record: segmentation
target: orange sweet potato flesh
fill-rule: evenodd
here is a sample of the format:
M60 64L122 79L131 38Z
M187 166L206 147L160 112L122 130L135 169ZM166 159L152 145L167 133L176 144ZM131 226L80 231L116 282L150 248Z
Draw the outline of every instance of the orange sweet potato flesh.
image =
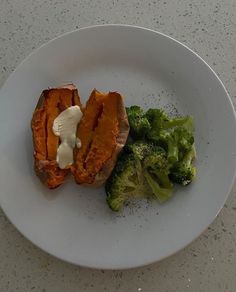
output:
M64 87L44 90L40 98L33 115L31 126L33 135L34 149L35 172L46 186L51 189L55 188L62 184L69 173L72 172L77 183L90 186L97 186L103 184L109 176L116 163L117 157L126 142L129 131L129 125L123 101L123 97L117 92L102 93L94 89L91 94L85 108L83 110L77 90L73 85L68 85ZM78 126L76 135L81 141L82 147L74 149L74 164L66 169L60 169L56 161L57 151L60 142L58 137L54 135L52 129L55 118L64 110L73 105L79 105L83 112L83 117Z
M75 162L72 168L72 172L77 183L85 185L96 186L103 184L110 174L115 165L117 157L125 143L129 132L129 125L123 101L123 97L117 92L110 92L105 94L93 89L85 108L83 117L77 129L77 136L81 141L82 147L75 150Z
M78 105L81 107L80 99L76 88L70 84L63 87L44 90L42 93L32 117L31 125L34 147L34 164L36 173L44 184L51 189L55 188L62 184L70 171L70 169L60 169L56 161L57 150L59 143L59 137L55 136L52 130L54 120L60 112L73 105Z

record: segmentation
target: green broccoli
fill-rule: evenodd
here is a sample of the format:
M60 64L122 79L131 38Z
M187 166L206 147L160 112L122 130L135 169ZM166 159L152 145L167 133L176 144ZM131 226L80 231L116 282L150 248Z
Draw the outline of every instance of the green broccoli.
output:
M150 168L157 167L162 169L167 167L166 151L161 147L154 145L151 144L151 149L143 158L143 166L146 168Z
M173 189L173 185L169 178L169 166L166 151L161 147L154 144L150 142L137 141L132 144L127 146L127 150L133 153L136 160L136 165L142 168L143 175L144 175L152 191L154 196L161 202L168 199ZM164 196L165 193L168 193L168 196ZM153 187L155 181L156 188Z
M179 137L175 131L161 130L160 130L158 135L157 135L155 139L151 139L158 145L161 145L167 152L167 157L169 162L171 163L175 163L179 158Z
M143 197L148 198L151 196L155 198L160 202L164 202L172 196L174 182L183 185L189 184L196 177L196 168L191 164L196 155L194 145L193 126L193 122L192 118L188 116L184 117L170 118L163 110L157 109L149 109L146 113L138 106L131 106L127 111L130 127L130 135L127 143L123 150L113 171L106 183L105 188L107 195L107 202L111 209L118 212L128 200L132 198Z
M107 202L111 209L115 211L119 211L128 199L138 197L149 197L152 195L161 202L163 202L169 198L173 189L173 185L168 176L169 174L169 167L165 150L151 143L137 141L132 144L128 144L124 149L118 160L117 164L114 169L109 179L107 180L105 188L107 195Z
M145 115L144 111L138 106L132 106L128 108L126 108L126 110L130 126L130 134L132 138L137 139L141 139L145 137L147 132L149 132L151 128L150 124L148 120Z
M181 117L177 117L171 118L163 124L163 128L166 129L173 129L175 127L182 127L189 131L189 132L193 132L194 129L193 124L193 120L191 116L185 116Z
M159 109L149 109L146 113L145 115L147 118L151 126L151 131L155 132L156 130L158 135L158 130L165 129L165 130L169 129L173 129L175 127L183 127L187 129L188 131L192 132L193 130L193 122L192 117L188 116L170 118L163 110Z
M160 139L160 132L163 128L164 123L168 121L169 121L169 119L167 115L163 110L157 109L149 109L146 113L145 115L150 124L151 128L150 129L146 134L148 138L149 139L158 142Z
M168 153L168 161L171 163L175 163L179 158L179 150L188 151L191 147L194 141L192 133L193 131L193 123L192 118L188 116L184 117L169 118L167 114L163 110L157 109L150 109L146 112L146 116L151 126L151 130L146 133L148 139L158 144L165 148Z
M151 152L153 148L153 144L152 143L148 143L144 141L140 140L137 141L129 143L126 145L124 150L128 153L132 153L137 159L142 160L143 160L145 156Z
M160 184L154 179L150 173L146 172L145 171L144 175L150 187L155 198L157 198L160 203L162 203L166 201L171 197L172 193L172 188L166 188L160 187Z
M161 124L162 125L164 123L169 121L170 120L167 114L162 110L157 108L153 109L152 108L148 110L147 111L145 115L152 126L157 127Z
M183 156L192 149L192 145L194 144L194 138L192 132L189 132L186 128L178 126L169 132L162 130L160 134L160 138L162 142L164 142L167 146L168 156L168 160L170 163L174 163L182 159Z
M143 161L143 166L145 173L144 175L153 191L153 192L156 198L157 197L160 202L162 202L168 199L171 195L173 188L173 183L170 181L169 176L169 170L170 166L168 162L166 152L160 147L156 147L153 152L145 157Z
M170 163L174 163L174 162L178 161L179 150L178 147L178 141L176 135L173 135L173 132L170 132L166 130L161 130L159 134L159 144L160 144L164 147L167 152L167 158Z
M178 158L179 162L189 151L191 151L194 144L194 138L193 133L187 130L186 128L182 127L176 127L173 131L171 136L175 138L173 140L176 142L178 150Z
M136 166L137 170L139 170L136 175L140 178L142 171L142 161L146 155L150 153L151 152L153 147L152 143L148 143L140 140L132 143L129 143L125 146L124 151L132 155L133 155L134 158L136 162Z
M182 160L173 165L173 166L170 170L170 172L169 177L172 182L183 185L183 186L187 185L193 181L196 176L196 168L192 165L192 161L194 160L196 156L196 152L194 146L193 146L191 150L186 154L185 155Z
M110 208L114 211L118 211L122 208L124 204L129 198L140 197L144 197L150 195L150 190L148 185L144 179L142 172L142 168L137 165L137 161L133 155L125 152L123 152L120 156L111 176L109 178L106 183L105 188L107 195L107 202Z

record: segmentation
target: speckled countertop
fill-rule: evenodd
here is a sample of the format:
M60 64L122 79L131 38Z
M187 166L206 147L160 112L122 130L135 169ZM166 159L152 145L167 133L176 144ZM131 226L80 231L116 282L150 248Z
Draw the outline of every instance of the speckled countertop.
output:
M186 1L182 0L173 1L163 0L115 0L111 1L105 0L47 0L43 1L23 0L0 0L0 87L12 71L32 50L51 39L63 33L78 28L95 24L114 23L120 23L133 24L154 29L172 36L187 45L198 53L212 66L224 83L235 105L236 104L236 4L234 0L217 1L211 0ZM186 248L177 254L161 262L143 268L121 271L113 271L93 270L77 267L63 262L48 255L34 246L15 229L0 209L0 291L38 291L43 292L50 291L91 291L148 292L157 291L162 292L207 291L236 291L236 185L225 206L211 226L196 240Z

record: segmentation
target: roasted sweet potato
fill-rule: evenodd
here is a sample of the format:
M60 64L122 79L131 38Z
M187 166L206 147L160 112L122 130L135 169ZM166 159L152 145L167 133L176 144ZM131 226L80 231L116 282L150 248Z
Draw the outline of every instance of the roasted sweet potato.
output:
M85 185L94 186L101 185L107 179L115 165L117 157L125 143L129 132L129 125L123 101L123 97L117 92L101 93L94 88L84 110L82 107L78 93L73 85L68 85L64 87L44 90L41 96L34 112L31 124L33 136L34 148L35 171L43 183L52 189L57 187L64 182L67 175L72 172L77 183ZM79 105L83 112L83 117L78 126L76 135L81 141L81 148L74 147L74 164L66 169L60 169L56 160L58 146L60 142L58 137L54 134L52 129L55 118L63 111L73 105Z
M75 149L75 162L72 168L73 174L77 183L85 185L96 186L103 184L110 174L115 165L119 153L126 142L129 131L129 125L123 101L123 97L117 92L110 92L107 94L101 93L97 90L93 90L87 103L85 108L83 117L77 129L77 137L81 139L82 147L79 149Z
M57 150L59 143L59 138L53 134L52 128L54 120L60 112L73 105L79 105L81 108L81 104L77 89L71 84L58 88L54 88L43 91L40 97L32 118L31 125L33 137L34 149L34 160L35 172L43 183L52 189L57 187L63 183L70 170L71 169L60 169L56 161Z

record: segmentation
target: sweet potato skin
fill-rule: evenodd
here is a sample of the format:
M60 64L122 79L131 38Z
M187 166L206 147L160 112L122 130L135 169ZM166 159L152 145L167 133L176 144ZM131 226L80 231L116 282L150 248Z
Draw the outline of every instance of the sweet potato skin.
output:
M62 184L67 176L70 172L70 169L60 169L56 161L56 155L59 142L59 138L53 134L52 129L53 121L60 112L73 104L81 106L81 104L78 92L74 85L70 84L61 87L44 90L41 95L36 106L31 122L34 150L34 166L35 172L43 184L45 184L48 188L52 189L56 188ZM50 139L48 139L48 135L50 135Z
M64 183L66 177L69 173L71 169L60 169L56 161L42 160L35 160L34 167L36 175L38 176L42 183L48 187L50 189L54 189L58 187L62 184Z

